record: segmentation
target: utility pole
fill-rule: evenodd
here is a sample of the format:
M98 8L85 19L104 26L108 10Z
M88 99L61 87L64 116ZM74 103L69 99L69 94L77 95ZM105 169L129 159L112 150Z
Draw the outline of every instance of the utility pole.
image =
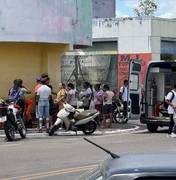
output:
M78 56L75 56L74 60L75 58L75 69L74 73L76 86L77 91L79 87L77 86L79 85L78 80L78 73L79 75L78 68L79 68L78 63L79 59Z

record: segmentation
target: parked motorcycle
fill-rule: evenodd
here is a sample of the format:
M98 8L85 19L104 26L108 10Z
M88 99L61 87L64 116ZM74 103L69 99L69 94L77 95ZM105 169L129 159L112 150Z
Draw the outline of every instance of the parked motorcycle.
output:
M120 100L115 100L113 103L113 122L115 123L126 124L128 122L128 118L124 116L124 112L123 105Z
M21 137L24 138L26 137L26 129L23 121L21 117L21 109L17 102L11 102L5 101L1 99L0 100L0 122L4 122L4 128L5 134L8 140L11 141L15 140L15 132L17 132L18 131Z
M85 135L89 135L93 133L96 129L97 125L95 121L94 120L99 114L99 112L95 110L88 110L81 112L78 111L68 103L63 103L64 107L63 109L58 112L56 121L52 127L49 133L50 137L51 136L60 128L63 127L66 131L71 130L76 132L77 134L77 131L82 131Z
M113 112L112 110L113 118L113 123L115 123L124 124L128 122L128 118L124 117L124 115L123 104L119 101L121 100L114 100L112 104ZM97 125L101 126L100 125L103 120L103 118L102 114L97 118L96 119ZM110 118L108 113L106 116L106 119L109 119Z

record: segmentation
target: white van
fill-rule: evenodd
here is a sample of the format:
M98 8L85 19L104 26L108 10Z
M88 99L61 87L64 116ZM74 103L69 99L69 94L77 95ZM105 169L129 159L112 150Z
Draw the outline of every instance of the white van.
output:
M137 60L130 60L129 77L129 82L128 97L129 107L128 105L129 111L129 118L135 118L140 117L140 122L147 125L148 132L156 132L159 126L161 127L165 126L169 126L170 119L166 109L163 107L164 97L173 89L173 85L176 84L176 61L153 61L148 64L145 74L144 87L143 85L144 91L143 102L141 105L141 78L142 62ZM141 113L141 106L143 106L143 110Z

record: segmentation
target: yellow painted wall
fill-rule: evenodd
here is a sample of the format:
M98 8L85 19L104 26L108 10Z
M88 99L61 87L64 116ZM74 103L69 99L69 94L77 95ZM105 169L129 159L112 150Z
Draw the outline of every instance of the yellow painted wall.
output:
M21 78L28 87L33 91L36 84L36 77L40 76L41 74L46 72L49 73L54 89L54 91L58 91L58 84L60 81L60 58L65 52L65 51L69 50L69 45L59 44L36 43L0 43L0 85L1 89L0 94L0 98L7 99L8 90L13 84L13 80L17 78Z

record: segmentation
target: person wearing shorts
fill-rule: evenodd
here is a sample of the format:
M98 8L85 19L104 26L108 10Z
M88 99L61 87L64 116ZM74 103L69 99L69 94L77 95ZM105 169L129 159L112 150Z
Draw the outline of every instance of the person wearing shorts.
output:
M49 111L50 125L51 127L53 124L53 118L56 111L56 108L54 103L53 100L52 95L49 101L49 106L50 104ZM49 79L48 75L45 76L46 80L46 84L51 90L51 94L53 95L57 95L57 93L53 92L53 88L51 84L50 83L50 77Z
M100 89L100 84L96 84L94 87L95 91L94 93L94 97L93 100L94 98L95 109L101 112L102 111L103 101L103 96L104 92L101 90Z
M106 128L106 115L109 114L110 118L110 123L109 128L112 128L112 122L113 118L112 113L113 110L112 105L112 100L114 96L114 94L111 90L110 92L110 89L108 85L104 85L103 90L104 88L103 103L102 111L103 117L103 128Z
M42 78L41 81L42 86L38 89L37 93L38 105L39 121L39 133L42 133L42 129L43 121L44 117L46 120L46 132L49 133L49 100L51 97L51 90L46 84L46 78Z

